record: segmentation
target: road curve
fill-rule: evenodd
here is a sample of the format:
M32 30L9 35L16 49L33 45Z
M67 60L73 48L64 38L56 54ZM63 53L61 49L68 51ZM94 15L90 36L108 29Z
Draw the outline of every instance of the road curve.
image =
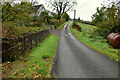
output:
M118 78L118 63L111 59L110 59L98 52L96 52L96 51L89 48L76 39L72 33L71 32L69 27L72 22L72 21L70 22L64 26L64 28L62 29L60 38L57 50L54 64L52 70L52 74L55 73L58 79L59 78Z

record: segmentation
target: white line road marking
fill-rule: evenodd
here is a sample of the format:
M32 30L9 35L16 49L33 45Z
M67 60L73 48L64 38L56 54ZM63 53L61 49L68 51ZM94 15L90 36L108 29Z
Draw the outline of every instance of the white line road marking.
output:
M65 34L65 35L71 38L75 39L76 38L69 33Z
M70 33L66 33L65 35L70 37L71 38L75 39L75 37L71 34ZM69 32L71 30L69 29L71 28L67 27L67 25L70 26L70 24L73 22L71 21L70 23L65 25L64 28L65 31L66 26Z
M67 36L68 36L68 34L64 34Z
M69 33L64 34L67 36L71 36L71 34Z
M72 34L68 33L69 36Z

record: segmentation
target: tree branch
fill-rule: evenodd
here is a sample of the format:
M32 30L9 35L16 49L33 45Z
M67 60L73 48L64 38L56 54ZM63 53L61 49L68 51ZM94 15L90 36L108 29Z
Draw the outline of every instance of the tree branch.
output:
M68 12L73 6L72 4L64 13Z

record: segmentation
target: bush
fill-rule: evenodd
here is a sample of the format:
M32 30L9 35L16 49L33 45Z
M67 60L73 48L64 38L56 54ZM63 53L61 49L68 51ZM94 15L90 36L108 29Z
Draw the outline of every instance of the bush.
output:
M14 33L15 35L16 30L13 22L4 22L2 25L2 38L12 36Z
M60 25L66 22L67 21L63 18L61 18L60 21L57 19L51 19L49 24L52 25L56 26L55 27L55 28Z
M54 19L59 19L59 16L56 14L55 14L51 17Z
M6 38L5 37L7 38L11 38L21 35L25 33L34 32L40 31L46 29L44 26L38 27L27 27L23 25L24 26L19 26L13 25L16 23L12 22L4 22L2 25L2 38ZM39 23L38 25L40 25Z
M120 30L119 32L120 28L119 24L120 26L119 21L120 21L119 16L119 7L118 9L116 3L112 2L108 4L109 6L110 7L105 6L99 7L96 9L97 11L92 17L92 24L93 22L94 26L95 24L98 29L95 31L100 34L98 35L104 36L102 37L107 38L108 34L113 33L111 32L118 33L120 32Z
M38 28L33 29L35 30L30 30L26 28L28 27L40 27L40 30L42 29L43 31L44 27L43 28L39 18L38 17L34 17L30 14L33 12L32 7L32 3L25 2L21 2L21 4L17 4L8 2L4 2L2 5L2 29L3 27L2 31L3 35L2 33L2 38L6 37L9 38L13 37L26 33L33 31L33 32L38 30L39 32L39 30Z
M65 18L61 18L60 20L60 24L62 24L67 20Z
M74 28L79 31L81 32L81 27L74 22L72 26L72 28Z
M51 19L50 22L50 24L55 26L56 28L59 24L59 20L55 19Z

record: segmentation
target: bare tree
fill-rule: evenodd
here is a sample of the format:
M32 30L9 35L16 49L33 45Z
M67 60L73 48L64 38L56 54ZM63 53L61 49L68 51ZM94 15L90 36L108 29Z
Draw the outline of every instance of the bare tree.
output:
M63 14L69 11L74 10L72 9L76 6L74 5L78 5L77 4L76 0L47 0L47 1L49 5L50 7L51 5L51 9L52 7L54 12L54 9L57 13L59 17L59 20L61 18Z

